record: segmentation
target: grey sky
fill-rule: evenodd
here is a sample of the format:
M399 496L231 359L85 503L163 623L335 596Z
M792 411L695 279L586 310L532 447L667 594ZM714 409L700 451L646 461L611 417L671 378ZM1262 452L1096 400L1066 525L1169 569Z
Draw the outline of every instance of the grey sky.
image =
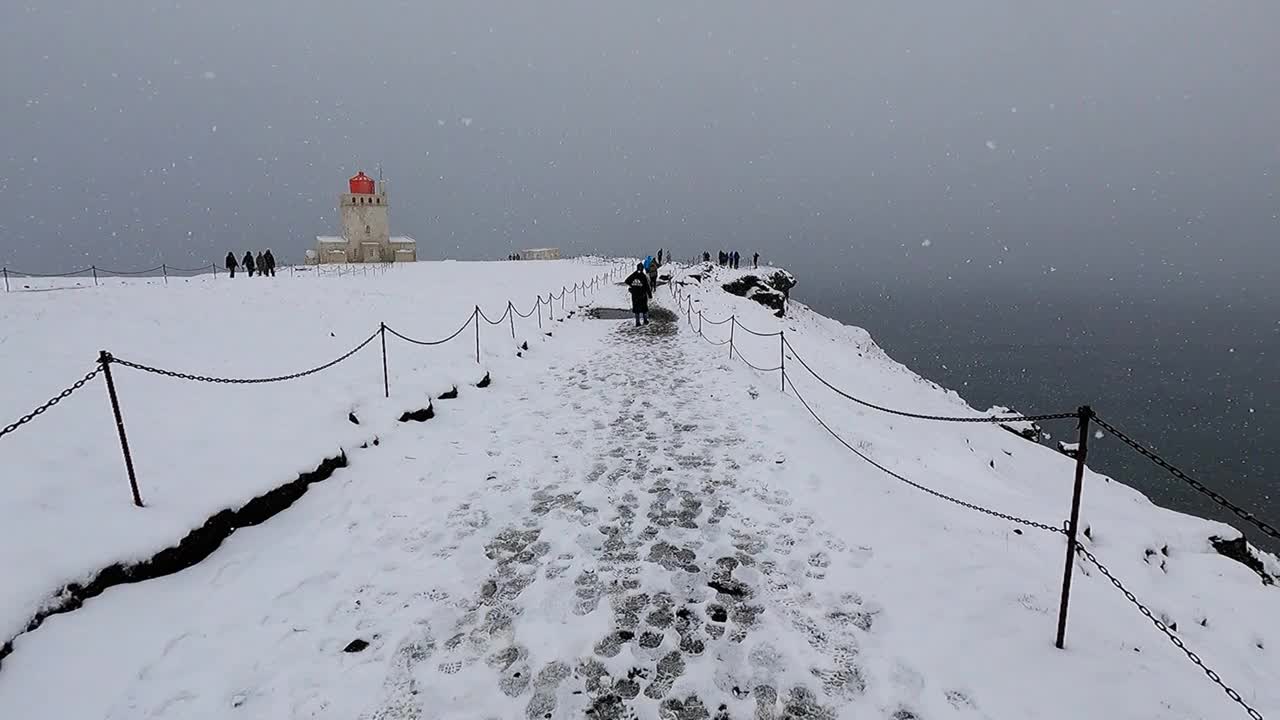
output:
M349 173L383 164L392 191L392 231L418 237L421 257L496 257L525 246L641 253L665 245L681 256L726 246L811 269L867 277L981 284L1020 276L1203 273L1216 278L1280 267L1280 41L1280 4L1268 1L1008 2L600 2L596 0L341 3L332 0L189 2L61 0L6 9L0 35L0 263L38 272L84 265L198 264L235 250L270 247L288 261L336 227L335 199Z

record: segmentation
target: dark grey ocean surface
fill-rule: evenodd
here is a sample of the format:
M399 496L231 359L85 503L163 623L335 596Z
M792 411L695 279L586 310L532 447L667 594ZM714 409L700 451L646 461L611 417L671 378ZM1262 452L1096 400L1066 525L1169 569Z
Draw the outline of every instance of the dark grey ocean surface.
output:
M1280 308L1272 291L1228 287L1218 291L1190 291L1178 285L1136 291L1122 283L1103 292L1075 294L1062 287L933 288L892 292L887 288L825 281L821 273L810 273L794 291L794 297L823 314L866 329L887 353L919 374L961 394L973 406L982 409L1000 403L1025 414L1070 411L1087 402L1109 422L1160 453L1173 464L1274 525L1280 525L1280 447L1274 434L1280 427ZM1090 467L1137 488L1161 506L1232 523L1258 546L1280 553L1280 546L1109 436L1090 436ZM1073 422L1045 423L1052 440L1076 440Z

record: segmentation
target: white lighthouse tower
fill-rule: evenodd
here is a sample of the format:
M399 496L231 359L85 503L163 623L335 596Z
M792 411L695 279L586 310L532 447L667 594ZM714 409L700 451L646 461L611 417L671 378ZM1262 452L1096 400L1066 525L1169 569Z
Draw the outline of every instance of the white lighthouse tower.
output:
M339 211L342 237L317 236L317 254L319 262L360 263L416 261L416 242L411 237L390 237L388 216L389 204L385 188L361 171L349 179L349 191L339 195Z

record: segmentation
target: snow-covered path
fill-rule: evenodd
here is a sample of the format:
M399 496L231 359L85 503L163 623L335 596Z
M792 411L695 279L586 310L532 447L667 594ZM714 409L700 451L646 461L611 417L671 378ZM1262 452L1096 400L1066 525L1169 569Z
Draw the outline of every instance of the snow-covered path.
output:
M956 495L1046 521L1064 506L1071 461L995 427L899 424L815 393L810 380L782 395L776 373L758 374L675 323L634 329L624 322L569 318L557 310L551 338L532 333L529 353L499 357L493 385L434 402L435 419L399 424L280 516L238 532L203 563L173 576L114 589L18 638L0 676L0 716L7 718L362 718L873 718L912 720L1045 717L1174 718L1234 716L1228 700L1139 616L1121 595L1082 566L1077 574L1067 651L1052 648L1063 541L931 497L875 471L825 434L793 397L797 388L859 448ZM1252 572L1203 548L1202 521L1154 508L1134 491L1091 474L1086 511L1099 537L1089 543L1164 614L1183 621L1182 636L1261 708L1275 705L1267 592ZM848 367L864 385L882 376L910 408L946 401L942 392L887 361L852 329L825 330L808 311L787 318L787 332L809 357ZM769 327L767 311L708 293L699 299L718 317L729 307L757 327ZM405 383L392 380L393 400L360 406L365 414L419 409ZM776 338L739 338L738 350L761 362L776 351ZM1184 587L1168 581L1192 574L1213 579ZM601 292L601 304L620 305L623 291ZM359 428L386 428L380 415ZM491 337L485 353L505 352Z
M672 322L639 329L593 320L574 331L599 337L598 351L550 359L537 385L495 387L437 403L438 420L401 429L353 459L345 472L263 527L239 534L204 564L176 576L116 590L25 638L0 680L0 695L35 708L42 683L29 676L51 661L70 677L93 678L83 694L58 698L65 712L38 702L46 716L134 718L248 717L416 718L421 717L660 717L737 717L826 716L866 682L856 662L857 633L870 627L877 608L854 594L839 609L817 607L808 588L821 582L834 554L850 554L809 515L793 512L776 479L784 467L780 451L721 387L739 379L694 365ZM357 637L370 645L358 654L341 651Z

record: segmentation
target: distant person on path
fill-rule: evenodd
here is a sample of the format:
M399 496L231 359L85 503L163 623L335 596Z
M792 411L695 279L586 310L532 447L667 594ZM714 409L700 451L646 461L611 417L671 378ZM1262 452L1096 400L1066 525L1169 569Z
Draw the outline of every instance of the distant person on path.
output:
M759 253L757 252L753 254L753 269L758 267Z
M256 259L256 266L258 271L259 277L265 277L267 273L266 263L262 252L260 250Z
M704 251L703 256L702 255L703 262L707 262L708 264L710 261L710 256L709 252Z
M657 286L658 278L658 270L659 268L657 263L653 263L648 267L649 281L649 295L652 296Z
M235 272L238 266L238 263L233 252L228 252L228 253L225 259L225 267L229 271L231 279L235 277Z
M734 251L732 257L732 267L737 270L740 266L740 254L738 251Z
M249 277L253 277L255 269L255 261L251 251L247 251L242 261L242 264L246 271Z
M663 263L663 249L660 248L657 255L657 263L662 266Z
M276 262L271 250L267 249L263 257L266 263L264 273L269 273L270 277L275 277L275 272Z
M648 276L643 263L639 263L635 272L628 276L624 282L628 287L631 296L632 310L636 318L636 327L648 324L648 302L651 292Z

